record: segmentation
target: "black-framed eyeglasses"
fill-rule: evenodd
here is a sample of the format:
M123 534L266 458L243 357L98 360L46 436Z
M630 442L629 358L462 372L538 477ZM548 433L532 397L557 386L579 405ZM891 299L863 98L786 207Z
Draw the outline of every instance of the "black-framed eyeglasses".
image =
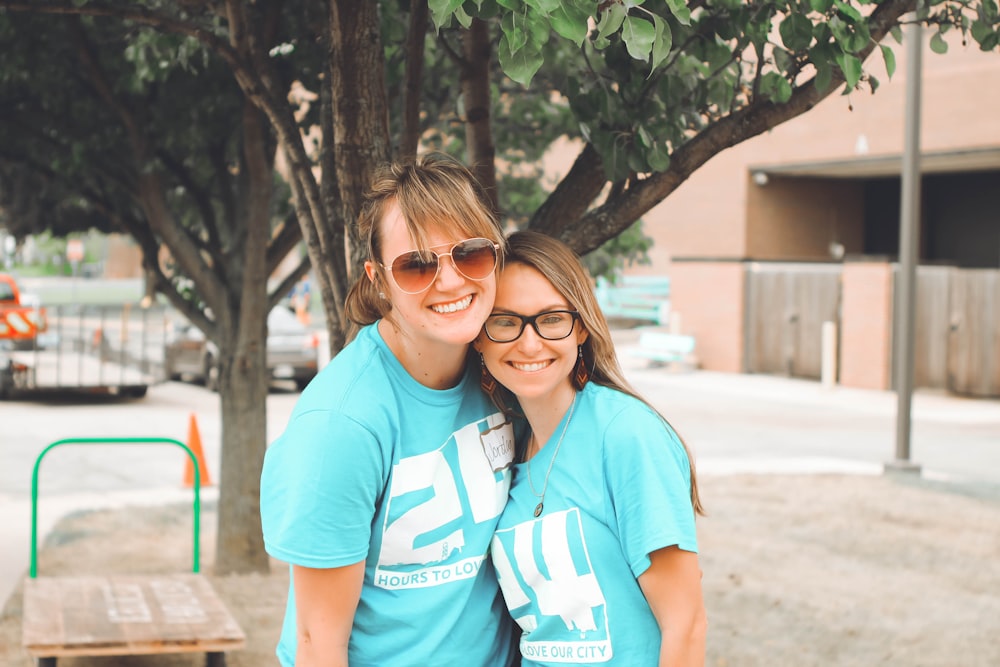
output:
M388 265L378 262L390 275L399 289L408 294L415 294L425 291L433 284L439 273L442 257L449 256L457 272L470 280L481 281L491 276L497 267L499 244L485 238L473 238L454 243L447 252L441 253L431 250L416 250L403 253L394 258Z
M579 317L578 311L564 310L553 310L540 313L533 316L526 316L510 313L499 313L490 315L485 322L484 328L487 336L491 341L499 343L508 343L517 340L523 333L526 326L530 324L538 335L545 340L560 340L566 338L573 332L575 322Z

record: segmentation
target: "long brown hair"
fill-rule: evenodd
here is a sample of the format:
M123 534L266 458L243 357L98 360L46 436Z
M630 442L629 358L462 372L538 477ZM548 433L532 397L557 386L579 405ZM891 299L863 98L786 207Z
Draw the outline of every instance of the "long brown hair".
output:
M591 276L572 249L563 242L545 234L531 231L519 231L509 235L505 265L522 264L533 268L540 272L579 314L580 321L589 334L582 346L583 359L590 372L590 381L616 390L642 401L661 417L666 425L675 433L687 452L690 468L691 500L696 513L704 514L698 491L694 460L686 443L663 415L637 392L626 379L619 363L609 327L597 301ZM490 397L502 409L512 404L513 395L498 382Z
M488 238L499 244L501 262L506 244L503 232L484 191L469 169L450 156L439 153L432 153L416 160L386 164L377 171L358 218L358 237L366 240L370 259L376 263L376 279L371 281L363 272L350 288L345 300L345 317L353 324L348 338L353 338L358 328L390 315L391 303L384 295L389 292L384 286L386 275L380 264L387 259L381 257L382 241L379 223L392 203L397 203L416 249L427 249L427 229L433 226L468 237Z

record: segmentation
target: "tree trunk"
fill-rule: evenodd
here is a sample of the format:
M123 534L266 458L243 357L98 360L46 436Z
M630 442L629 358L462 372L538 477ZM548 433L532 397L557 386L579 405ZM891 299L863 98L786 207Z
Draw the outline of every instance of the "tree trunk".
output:
M220 359L219 393L221 401L222 451L219 485L218 523L216 541L215 573L220 575L251 572L268 572L269 560L264 549L259 509L261 472L266 446L266 402L268 390L268 376L266 366L264 326L257 330L239 337L238 347L242 350L232 357ZM262 289L256 303L244 310L244 320L256 315L263 324L265 317L266 292Z
M403 107L402 130L399 151L401 158L411 158L416 155L421 134L420 109L423 81L424 47L428 23L429 12L427 0L413 0L410 5L410 14L405 48L406 52L406 64L403 88Z
M266 358L268 283L267 252L270 235L270 206L273 193L273 150L262 114L247 101L242 117L246 171L245 208L236 223L245 222L245 240L241 247L243 252L230 255L227 276L240 278L232 281L230 307L220 325L230 344L218 347L235 353L222 361L220 369L220 391L222 414L222 456L216 554L216 574L222 574L269 571L269 560L264 548L259 509L260 477L266 445L266 402L269 385Z
M377 0L328 0L329 22L328 88L323 95L324 111L321 115L324 155L320 157L323 168L322 197L327 210L323 220L317 222L319 246L329 249L330 261L323 261L310 243L309 250L327 316L331 355L335 355L343 346L346 339L347 323L342 319L344 297L351 282L358 274L367 252L365 241L357 239L356 222L365 192L370 184L376 167L389 160L391 155L389 134L387 97L384 74L384 59Z
M332 132L323 136L333 136L333 154L339 193L338 209L332 212L331 223L346 227L352 267L357 270L366 258L366 245L357 238L355 222L365 193L371 182L375 168L390 158L387 93L385 87L384 58L377 4L376 0L330 0L330 43L331 93L334 112Z
M465 107L466 140L469 166L488 195L494 212L499 213L499 199L497 187L495 165L495 148L492 132L490 87L490 67L491 45L487 23L480 19L473 19L469 29L463 35L463 61L460 77L461 89Z

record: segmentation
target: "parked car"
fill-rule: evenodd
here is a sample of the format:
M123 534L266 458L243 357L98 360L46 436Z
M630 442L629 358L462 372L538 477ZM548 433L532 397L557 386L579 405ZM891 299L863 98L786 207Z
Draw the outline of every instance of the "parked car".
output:
M292 380L301 391L318 371L318 351L319 339L316 332L306 327L287 309L279 306L272 309L268 316L267 365L273 379L280 380ZM187 379L202 382L213 391L218 389L217 347L196 327L186 320L178 320L173 324L165 350L165 361L167 376L173 380Z

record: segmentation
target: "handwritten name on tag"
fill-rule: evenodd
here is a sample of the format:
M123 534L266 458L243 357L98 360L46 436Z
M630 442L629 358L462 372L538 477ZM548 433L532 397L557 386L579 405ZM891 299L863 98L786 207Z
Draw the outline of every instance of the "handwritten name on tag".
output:
M497 472L509 468L513 460L514 454L514 435L512 423L508 421L491 428L479 435L486 456L493 471Z

